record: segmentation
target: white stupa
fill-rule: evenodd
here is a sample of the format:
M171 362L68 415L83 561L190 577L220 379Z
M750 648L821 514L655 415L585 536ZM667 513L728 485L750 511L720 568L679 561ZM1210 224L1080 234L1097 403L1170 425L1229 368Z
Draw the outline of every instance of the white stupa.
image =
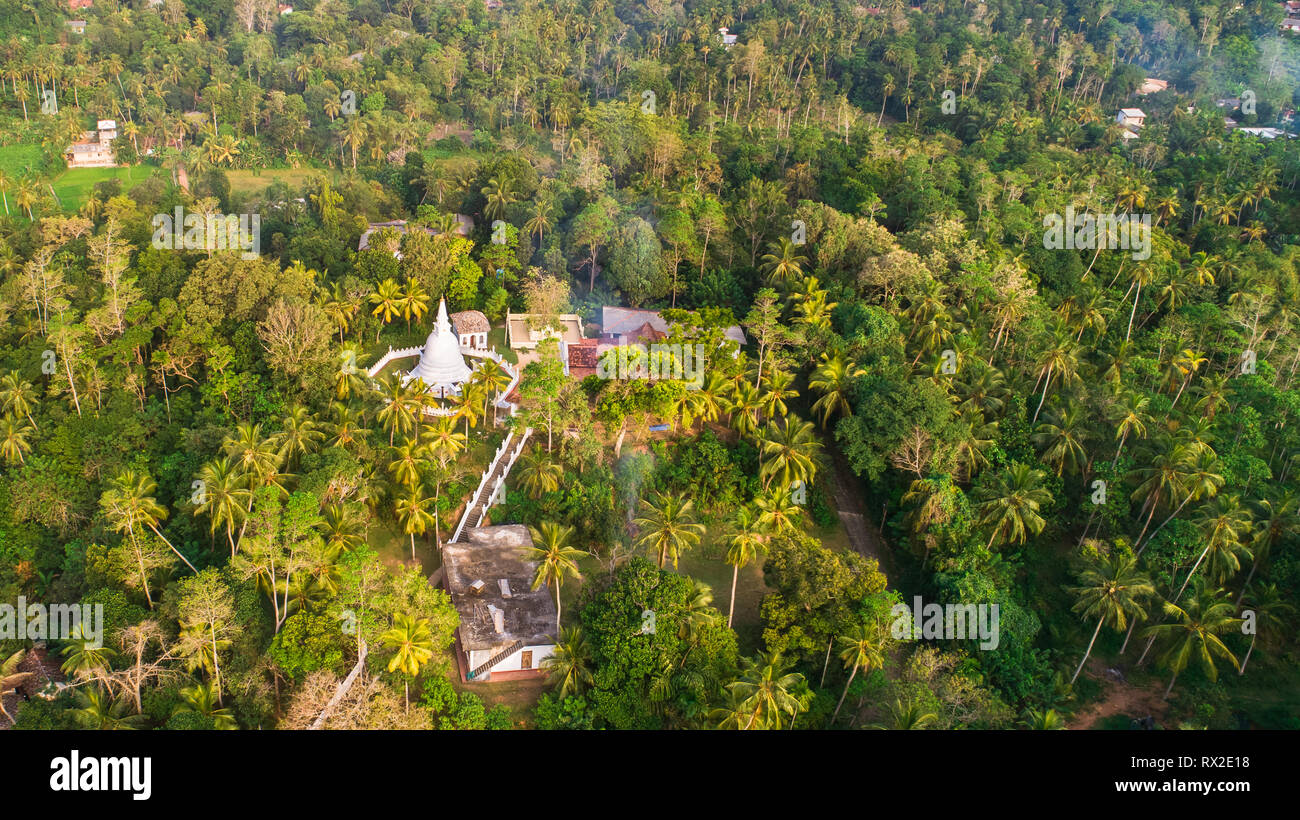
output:
M459 340L450 323L444 298L440 302L434 329L428 335L417 366L407 374L405 382L417 378L421 379L429 392L442 396L459 393L462 385L470 378L471 370L466 364L460 349Z

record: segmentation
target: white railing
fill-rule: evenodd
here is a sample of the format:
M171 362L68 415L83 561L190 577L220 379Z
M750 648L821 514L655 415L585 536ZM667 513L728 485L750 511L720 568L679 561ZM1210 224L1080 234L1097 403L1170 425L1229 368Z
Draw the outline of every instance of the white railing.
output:
M484 472L477 487L466 503L466 508L451 540L447 543L454 543L458 541L465 525L483 490L486 483L493 473L500 459L509 446L515 432L511 430L496 451Z
M532 428L526 428L503 471L494 483L492 491L485 502L483 502L476 526L481 526L490 508L504 495L505 487L504 482L515 462L522 452L526 443L532 432Z
M459 351L464 355L477 358L485 358L497 362L512 379L505 389L499 393L494 405L498 409L507 411L512 418L517 414L518 406L506 399L519 383L520 371L503 358L495 349L489 350L476 349L462 346ZM394 350L390 345L387 353L367 370L368 377L372 379L390 363L395 360L421 355L424 349L418 346ZM443 417L454 415L455 411L450 409L425 407L422 414L429 417Z

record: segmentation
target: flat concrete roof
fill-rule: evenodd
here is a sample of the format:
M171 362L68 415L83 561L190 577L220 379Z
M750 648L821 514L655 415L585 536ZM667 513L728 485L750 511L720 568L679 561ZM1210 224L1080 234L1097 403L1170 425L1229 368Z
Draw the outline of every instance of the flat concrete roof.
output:
M552 591L543 585L535 591L531 589L538 562L526 560L523 549L534 546L528 529L521 525L498 525L479 528L467 528L463 533L464 541L443 545L443 558L448 590L460 617L460 635L462 647L470 651L503 647L517 640L525 646L553 645L556 611ZM494 628L493 610L503 612L503 631L499 633ZM482 580L482 588L476 593L471 586Z

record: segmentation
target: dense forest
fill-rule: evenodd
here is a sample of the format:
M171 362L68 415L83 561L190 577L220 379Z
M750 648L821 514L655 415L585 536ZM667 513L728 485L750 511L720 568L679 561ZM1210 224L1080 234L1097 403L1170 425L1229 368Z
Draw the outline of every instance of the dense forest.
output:
M1122 728L1151 715L1162 728L1300 728L1300 476L1300 147L1292 117L1300 102L1300 39L1277 1L934 0L869 7L845 0L551 0L299 0L98 0L75 11L51 0L0 0L0 599L103 606L103 634L37 641L0 633L0 726L18 728L848 729ZM555 649L538 681L466 683L456 670L457 608L431 576L493 454L528 427L534 432L490 521L529 526L537 582L556 602ZM672 324L666 340L709 351L700 382L570 375L557 345L543 342L517 379L517 412L500 412L511 374L486 359L456 396L438 400L378 365L388 351L423 344L444 297L449 311L482 311L503 354L508 314L601 320L603 306L656 309ZM159 246L157 216L177 213L255 215L255 251ZM924 603L998 608L995 646L899 628L896 608ZM1143 253L1101 232L1052 248L1045 229L1065 214L1149 226ZM110 118L116 168L68 168L69 145ZM1140 107L1140 129L1116 115Z

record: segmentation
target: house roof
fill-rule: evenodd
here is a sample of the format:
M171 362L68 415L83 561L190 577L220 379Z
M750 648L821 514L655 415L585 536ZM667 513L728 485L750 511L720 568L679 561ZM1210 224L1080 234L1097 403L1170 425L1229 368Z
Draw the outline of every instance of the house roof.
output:
M1132 118L1134 117L1143 118L1147 115L1139 108L1122 108L1119 113L1124 116Z
M631 337L647 324L665 336L659 338L666 338L669 330L669 323L656 311L606 306L602 308L601 332L606 335L619 335ZM747 342L742 329L735 324L724 330L724 336L742 346Z
M519 640L526 646L554 644L556 610L552 595L545 585L531 589L538 562L526 560L524 549L534 546L528 529L520 524L465 529L462 542L443 544L443 558L448 589L460 617L460 635L462 647L471 651L497 648ZM502 611L503 631L496 632L493 611ZM477 581L483 581L481 591L476 593L471 587Z
M579 378L595 374L599 361L599 340L594 338L580 340L566 345L570 375Z
M367 229L361 236L358 246L358 250L368 249L371 235L382 228L392 228L404 236L410 228L410 224L405 220L393 220L385 222L369 223ZM457 226L456 231L459 236L467 236L473 229L473 218L456 213ZM439 231L435 229L421 226L416 226L431 236L438 235Z
M477 310L465 310L450 314L450 320L457 334L489 332L491 327L486 315Z

